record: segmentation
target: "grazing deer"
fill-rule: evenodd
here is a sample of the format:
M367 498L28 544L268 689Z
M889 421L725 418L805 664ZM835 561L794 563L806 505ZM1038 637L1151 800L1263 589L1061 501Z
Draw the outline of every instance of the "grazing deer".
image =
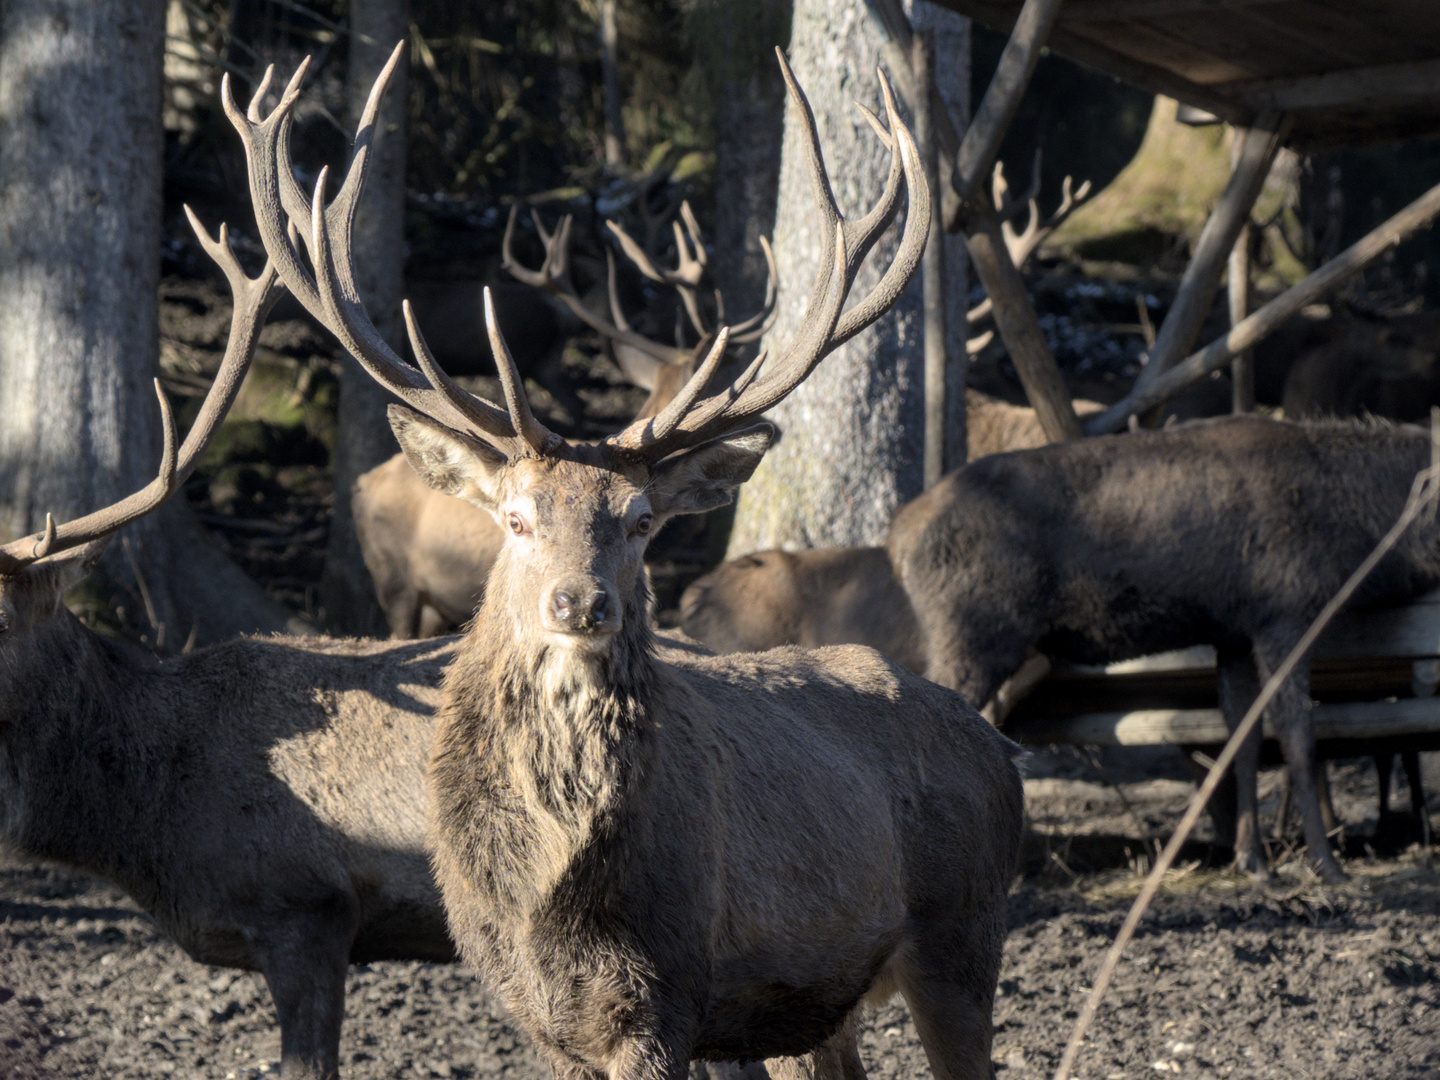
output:
M0 835L11 849L28 857L57 861L110 880L130 894L190 956L201 962L263 972L277 1007L285 1080L324 1080L336 1076L347 964L385 958L448 959L455 955L425 848L425 778L442 673L454 653L454 641L407 645L311 638L244 638L162 661L141 655L86 628L64 608L61 597L102 552L110 535L163 503L188 477L232 403L248 368L265 316L281 292L272 263L251 280L234 260L223 226L217 242L190 216L202 244L224 269L236 301L224 360L195 422L180 447L163 394L164 455L157 479L115 505L0 547Z
M490 514L430 487L410 467L401 453L359 477L351 503L361 551L394 639L436 636L464 625L476 609L504 534ZM536 218L535 224L547 256L540 271L527 270L517 262L511 249L515 220L513 209L504 242L505 266L529 284L514 285L534 296L553 295L575 312L584 311L587 324L610 339L625 376L651 393L635 419L653 418L679 393L715 340L715 328L706 323L698 290L705 264L705 249L699 227L687 202L679 208L686 230L674 225L679 264L675 270L661 269L615 222L609 224L625 252L648 279L675 287L701 341L691 350L665 345L632 331L619 303L613 259L609 265L610 322L589 311L574 290L568 271L571 219L566 216L552 233ZM731 330L729 345L733 348L758 340L774 321L778 283L769 243L761 238L770 272L763 309ZM453 368L440 357L440 367L453 374ZM423 313L412 303L417 323ZM717 289L716 306L724 306Z
M893 564L918 616L927 649L927 677L983 702L1018 668L1032 646L1052 658L1095 665L1205 643L1217 648L1221 706L1232 728L1319 610L1400 514L1415 474L1429 463L1430 439L1420 430L1353 422L1304 424L1238 417L1180 425L1168 430L1077 441L987 458L956 471L896 513L887 542ZM1310 857L1327 881L1343 880L1322 824L1306 665L1283 686L1270 713L1291 776ZM1430 523L1416 525L1361 589L1357 605L1401 602L1440 583L1440 531ZM1257 731L1237 760L1237 866L1259 877L1268 873L1256 823Z
M930 213L919 156L882 78L888 127L869 117L893 158L880 202L861 221L845 221L832 201L809 106L781 56L792 99L809 129L815 192L832 245L821 264L802 331L772 366L760 356L728 388L708 397L701 391L725 354L724 329L692 379L662 412L596 444L571 443L546 429L532 414L488 307L489 329L503 375L504 409L463 392L432 361L412 317L407 322L424 379L390 350L355 297L348 223L365 167L360 153L333 203L325 207L323 177L310 204L293 179L284 145L303 67L269 116L225 106L245 141L263 242L287 286L405 406L391 406L392 424L411 463L432 485L486 508L507 531L484 598L446 678L431 779L435 863L456 941L561 1076L685 1077L691 1058L730 1060L815 1053L811 1067L834 1077L861 1069L848 1020L866 995L904 993L937 1077L990 1077L991 1010L1005 927L1005 895L1018 858L1022 794L1009 744L958 697L858 647L726 657L658 653L648 622L643 554L650 533L668 517L722 506L755 468L774 435L757 417L791 392L828 353L882 316L915 272ZM872 294L841 315L853 276L908 191L909 211L895 257Z
M811 648L837 644L861 644L873 647L901 665L923 674L926 667L924 645L910 600L895 578L886 550L874 547L796 551L767 550L730 560L695 581L683 592L680 603L681 626L686 634L719 653L765 650L788 644ZM968 454L970 458L1045 445L1048 441L1032 409L1013 405L968 388L966 392ZM1076 412L1082 416L1104 408L1098 403L1076 400Z

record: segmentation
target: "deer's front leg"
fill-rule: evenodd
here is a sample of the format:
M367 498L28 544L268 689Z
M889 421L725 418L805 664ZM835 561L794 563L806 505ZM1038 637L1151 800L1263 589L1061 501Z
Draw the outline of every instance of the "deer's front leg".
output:
M1258 772L1262 732L1257 727L1240 747L1233 765L1233 786L1222 784L1211 800L1233 798L1233 838L1236 868L1252 877L1264 879L1270 876L1266 857L1258 828ZM1217 656L1220 704L1228 730L1234 732L1259 691L1255 660L1248 653L1235 649L1220 649ZM1217 821L1230 808L1221 806ZM1233 790L1233 797L1227 793L1227 786Z
M1302 662L1282 685L1270 707L1270 716L1290 774L1295 800L1300 811L1307 848L1312 863L1323 880L1333 885L1347 879L1331 850L1321 808L1318 760L1309 693L1309 662ZM1256 643L1256 659L1261 677L1267 679L1285 658L1291 642Z
M296 915L270 930L265 948L264 975L274 1000L281 1029L281 1080L335 1080L338 1076L338 1049L344 1013L345 980L356 920L343 902L321 905L321 911Z

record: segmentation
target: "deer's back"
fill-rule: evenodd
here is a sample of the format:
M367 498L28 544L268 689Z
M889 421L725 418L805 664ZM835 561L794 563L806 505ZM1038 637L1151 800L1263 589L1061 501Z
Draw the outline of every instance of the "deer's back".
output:
M136 763L136 784L154 863L131 867L140 880L119 882L147 904L182 945L210 961L251 966L247 950L255 920L271 909L354 905L359 926L353 954L357 960L385 957L444 958L452 953L425 848L426 802L424 782L443 670L451 655L452 639L406 644L316 639L245 638L160 664L150 685L151 760Z
M1262 621L1313 614L1367 554L1401 511L1415 473L1427 463L1428 439L1412 430L1354 422L1302 425L1248 417L1191 423L1177 428L1072 442L984 459L954 473L897 514L887 541L902 579L915 605L969 605L978 620L1031 622L1062 639L1051 644L1060 654L1093 660L1117 658L1131 647L1154 651L1251 631ZM1383 565L1359 602L1405 597L1434 581L1440 566L1419 541L1406 546Z

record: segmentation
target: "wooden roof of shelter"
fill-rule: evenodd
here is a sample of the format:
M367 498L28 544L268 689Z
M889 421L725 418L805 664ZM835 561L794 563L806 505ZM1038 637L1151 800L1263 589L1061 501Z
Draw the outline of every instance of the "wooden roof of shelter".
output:
M1243 127L1268 109L1289 112L1295 120L1284 142L1302 152L1381 141L1440 136L1440 0L1064 0L1047 43L1052 51L1146 90L1171 96ZM1022 5L1021 0L936 0L986 27L1009 34Z

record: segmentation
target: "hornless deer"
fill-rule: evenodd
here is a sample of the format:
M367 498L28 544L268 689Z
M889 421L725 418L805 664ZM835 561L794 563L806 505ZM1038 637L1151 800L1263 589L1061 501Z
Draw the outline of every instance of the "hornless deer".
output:
M401 453L359 477L351 503L361 550L394 639L436 636L464 625L475 611L504 535L491 514L432 488L412 470ZM540 271L527 270L516 261L510 248L516 216L513 209L504 244L505 266L529 284L512 286L539 295L551 294L576 311L585 311L587 324L610 339L625 376L651 392L635 420L656 417L692 377L716 336L703 317L697 289L705 264L703 238L687 202L680 207L686 230L674 224L679 266L675 271L660 269L617 224L609 223L627 255L647 278L676 287L701 341L691 350L665 345L633 332L622 312L615 286L614 262L610 263L611 322L589 311L574 290L568 273L570 222L568 215L552 233L536 217L536 227L545 245L546 259ZM731 330L729 345L733 348L758 340L773 322L778 283L768 242L761 238L770 271L763 309ZM724 304L716 289L717 307ZM412 304L418 323L421 311Z
M113 506L0 547L0 835L10 849L27 857L57 861L108 879L129 893L188 954L200 962L262 971L274 998L281 1027L284 1080L322 1080L336 1075L347 963L386 958L447 959L455 955L425 849L426 800L424 782L442 673L454 650L454 641L407 645L305 638L242 639L162 661L141 655L84 627L62 604L63 593L99 557L110 534L156 508L184 482L235 398L268 311L282 290L271 265L251 280L233 258L224 229L214 242L191 216L201 243L226 272L235 300L230 337L219 373L181 446L163 395L164 455L157 479Z
M348 216L364 170L361 154L329 208L321 179L310 205L289 170L285 141L303 67L269 117L226 109L245 139L263 240L285 284L405 406L391 406L392 423L411 463L431 484L489 510L507 529L483 602L446 678L430 784L437 872L456 941L561 1076L684 1078L691 1058L731 1060L811 1053L824 1074L856 1076L861 1067L847 1020L867 994L904 993L937 1077L990 1077L991 1010L1004 933L1006 891L1017 861L1023 799L1009 744L958 697L860 647L728 657L660 655L648 623L643 554L651 530L671 515L704 511L729 501L769 447L774 429L755 418L791 392L826 354L880 317L915 272L930 215L920 159L882 78L888 128L871 119L893 158L880 203L858 222L842 218L829 191L810 109L781 56L791 96L809 129L815 195L834 246L821 264L802 331L773 366L760 357L723 392L701 392L725 352L724 329L693 378L664 411L596 444L571 443L547 430L532 414L488 310L506 400L504 409L461 391L429 358L413 318L408 322L424 380L386 345L354 295ZM895 257L872 294L841 315L854 273L897 209L903 191L910 207ZM314 277L291 236L305 236Z
M926 667L924 645L910 600L895 578L886 550L875 547L796 551L765 550L730 560L688 586L680 601L681 626L686 634L719 653L765 650L787 644L811 648L837 644L861 644L873 647L901 665L923 674ZM1045 445L1047 439L1032 409L1008 404L972 389L966 389L968 454L970 458ZM1097 403L1077 400L1074 408L1082 416L1104 408Z
M1032 646L1053 659L1098 664L1201 644L1217 648L1222 709L1232 727L1307 626L1398 516L1417 472L1429 463L1430 443L1425 431L1360 422L1298 424L1247 417L1182 424L1172 429L1077 441L987 458L956 471L897 513L887 541L891 559L918 616L927 649L927 677L983 702L1018 668ZM1285 683L1270 712L1292 778L1310 857L1328 882L1344 879L1328 845L1320 808L1306 666ZM1440 526L1418 523L1364 585L1357 605L1401 602L1440 583ZM1268 874L1255 819L1259 730L1237 758L1236 865L1255 876Z

